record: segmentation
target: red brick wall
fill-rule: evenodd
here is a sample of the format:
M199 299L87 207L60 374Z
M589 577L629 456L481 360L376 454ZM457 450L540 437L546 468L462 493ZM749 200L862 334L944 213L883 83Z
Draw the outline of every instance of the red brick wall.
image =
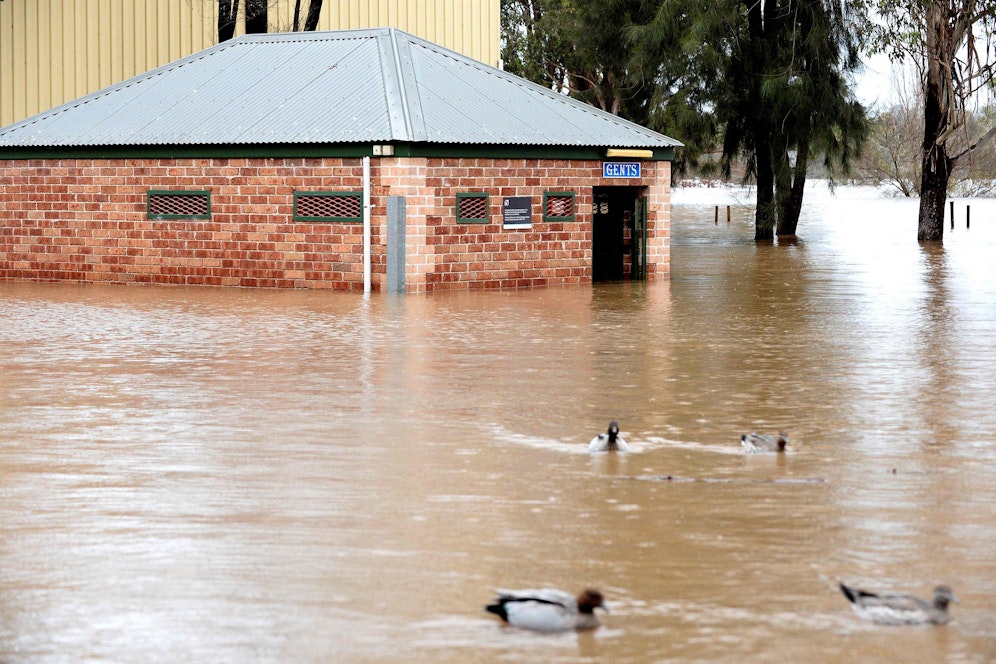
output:
M648 279L666 277L669 272L669 232L670 164L666 162L646 162L641 180L603 180L601 161L539 160L470 158L419 160L383 159L377 162L383 184L374 194L408 196L408 256L406 284L409 291L461 288L509 288L586 283L591 282L592 186L647 186L648 210ZM458 223L456 217L457 193L486 192L490 195L490 224ZM533 227L527 231L502 228L502 199L507 196L530 196L533 204ZM544 191L574 191L576 220L569 222L543 222ZM411 207L413 198L420 202L414 215Z
M11 279L126 283L130 282L351 289L362 288L362 224L293 222L293 190L359 190L362 186L360 160L274 159L200 159L196 160L0 161L0 278ZM147 190L210 190L211 219L146 219Z
M293 191L362 190L361 159L322 159L37 160L0 162L0 279L87 282L189 284L362 290L362 223L293 221ZM384 281L386 195L407 196L407 290L428 291L444 288L500 288L588 282L591 274L591 186L602 184L648 185L651 208L650 279L668 273L668 163L645 163L641 182L602 182L600 162L464 159L445 160L374 158L372 162L372 269L375 290ZM148 190L210 190L211 219L146 219ZM493 224L456 224L456 192L489 191ZM529 231L501 229L501 198L512 195L533 197L534 225ZM574 222L542 223L543 191L574 190L577 216Z

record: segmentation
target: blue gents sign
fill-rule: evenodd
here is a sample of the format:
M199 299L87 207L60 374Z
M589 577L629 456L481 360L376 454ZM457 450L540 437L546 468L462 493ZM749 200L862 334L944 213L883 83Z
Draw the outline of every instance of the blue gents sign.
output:
M603 162L603 178L641 178L641 162Z

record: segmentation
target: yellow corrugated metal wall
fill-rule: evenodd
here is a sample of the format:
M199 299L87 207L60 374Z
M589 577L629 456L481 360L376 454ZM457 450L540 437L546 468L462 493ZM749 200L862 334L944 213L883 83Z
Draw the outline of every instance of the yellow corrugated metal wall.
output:
M217 42L217 0L0 0L0 126L4 126L211 46ZM499 0L325 0L318 30L332 30L391 26L396 27L496 67L499 57ZM274 32L292 29L294 0L271 0L269 14L270 30ZM302 0L302 13L306 11L307 0ZM244 32L240 24L237 34Z

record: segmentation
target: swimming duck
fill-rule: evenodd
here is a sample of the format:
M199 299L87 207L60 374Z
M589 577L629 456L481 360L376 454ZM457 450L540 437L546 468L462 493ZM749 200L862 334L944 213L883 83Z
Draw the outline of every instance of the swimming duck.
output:
M628 452L629 448L624 439L618 436L619 432L619 428L616 421L612 421L606 433L602 433L593 438L589 444L589 452L619 451Z
M741 435L741 442L744 449L750 453L777 452L784 452L788 442L788 435L784 432L779 432L777 435L752 433Z
M893 625L944 624L951 619L948 609L949 603L958 601L956 597L949 587L941 585L935 588L932 602L914 595L902 594L879 594L850 587L840 582L840 589L851 604L853 609L859 617L881 624Z
M558 589L498 590L494 603L484 607L487 611L497 615L508 624L528 629L547 632L593 629L601 625L593 609L600 608L608 612L602 593L590 588L583 591L576 597Z

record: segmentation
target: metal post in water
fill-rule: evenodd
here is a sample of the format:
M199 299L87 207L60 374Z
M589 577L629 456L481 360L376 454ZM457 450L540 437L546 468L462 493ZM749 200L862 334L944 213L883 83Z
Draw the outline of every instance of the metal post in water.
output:
M405 219L406 211L406 198L402 196L387 196L387 228L386 236L387 240L386 283L386 289L388 293L405 293L406 239Z
M370 181L371 173L369 156L364 156L362 160L363 192L363 206L362 210L363 228L363 294L370 294L372 289L371 262L371 225L370 198L371 186Z

